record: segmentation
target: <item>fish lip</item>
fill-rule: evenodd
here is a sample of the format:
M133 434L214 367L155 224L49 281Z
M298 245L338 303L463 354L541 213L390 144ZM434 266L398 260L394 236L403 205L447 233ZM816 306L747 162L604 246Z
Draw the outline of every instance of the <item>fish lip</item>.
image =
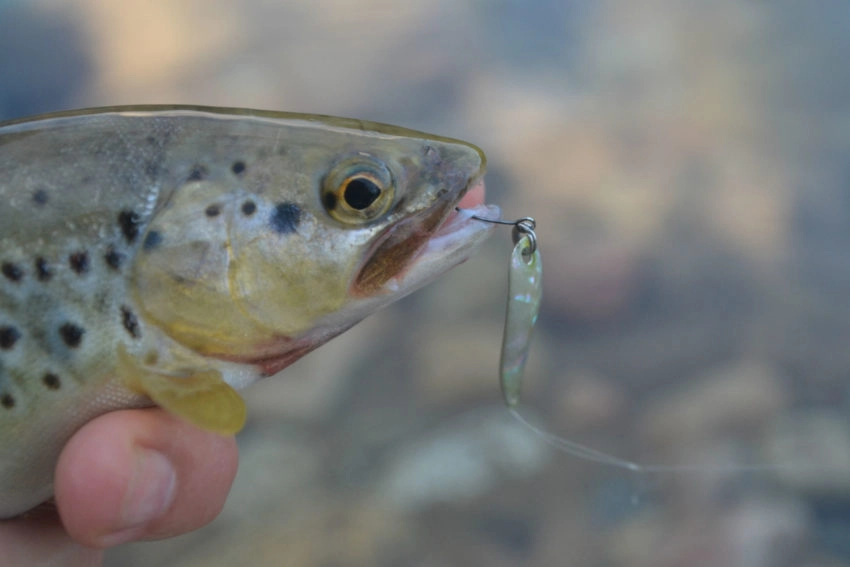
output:
M492 230L494 225L472 219L473 215L491 219L501 219L499 207L483 203L484 193L483 168L470 178L461 190L449 193L447 198L410 217L404 218L386 229L371 245L363 263L358 269L350 290L352 296L363 298L372 295L397 292L412 271L418 273L418 279L424 280L407 291L415 289L468 258L472 251ZM482 202L459 210L458 205L467 193L480 185ZM380 268L380 262L391 263L397 260L399 264L391 274ZM423 263L436 268L432 277L425 277L423 269L413 270L417 265L421 268ZM379 274L378 279L370 280L372 274ZM463 244L467 239L471 242L467 247ZM445 256L442 263L440 255Z
M457 209L443 222L420 249L407 265L406 269L398 275L402 278L409 278L414 271L424 271L426 264L432 264L442 256L446 259L441 273L467 260L476 247L493 232L497 225L472 218L473 216L493 220L501 220L501 212L499 207L491 204L482 203L469 208Z

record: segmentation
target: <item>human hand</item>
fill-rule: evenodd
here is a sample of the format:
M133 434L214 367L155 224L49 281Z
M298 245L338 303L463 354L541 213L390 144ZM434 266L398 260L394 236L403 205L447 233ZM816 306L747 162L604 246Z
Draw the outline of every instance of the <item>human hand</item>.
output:
M208 523L220 512L236 472L238 456L234 439L207 433L156 408L110 412L88 423L75 434L63 450L55 472L55 505L45 504L19 518L0 522L0 565L43 565L82 566L101 565L104 548L131 541L167 538L194 530Z

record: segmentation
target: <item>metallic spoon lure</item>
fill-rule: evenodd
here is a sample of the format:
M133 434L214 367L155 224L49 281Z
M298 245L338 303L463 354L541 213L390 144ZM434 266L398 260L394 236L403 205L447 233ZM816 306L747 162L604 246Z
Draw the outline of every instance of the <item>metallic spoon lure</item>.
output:
M508 297L500 361L500 384L505 404L512 410L519 404L523 376L533 330L537 320L540 308L542 295L542 264L535 231L536 223L532 217L526 217L513 221L487 219L473 215L472 218L480 221L513 226L512 237L514 245L510 263Z

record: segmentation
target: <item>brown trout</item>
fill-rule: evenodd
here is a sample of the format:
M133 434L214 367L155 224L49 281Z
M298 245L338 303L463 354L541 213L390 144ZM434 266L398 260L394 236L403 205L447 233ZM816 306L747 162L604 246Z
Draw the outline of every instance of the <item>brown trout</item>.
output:
M96 416L112 410L156 404L205 429L231 435L244 425L246 407L236 390L280 370L381 307L405 295L464 260L490 234L492 225L469 219L473 213L496 219L499 209L483 205L484 154L464 142L385 125L340 118L246 110L193 107L117 107L48 115L0 124L0 519L20 513L51 497L54 466L63 445L78 428ZM460 200L470 211L454 211Z

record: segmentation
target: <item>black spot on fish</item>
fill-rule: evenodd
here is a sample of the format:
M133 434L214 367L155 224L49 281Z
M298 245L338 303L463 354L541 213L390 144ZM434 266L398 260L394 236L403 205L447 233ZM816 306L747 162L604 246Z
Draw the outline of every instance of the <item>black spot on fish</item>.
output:
M5 393L0 397L0 403L3 407L7 409L11 409L15 407L16 403L15 398L11 394Z
M246 166L243 161L235 161L231 167L231 171L236 175L240 175L245 172Z
M140 335L140 331L137 317L129 307L125 305L121 305L122 323L124 327L133 338L139 338Z
M23 278L24 274L23 270L16 264L9 262L5 262L0 266L0 270L7 279L14 282L19 282Z
M287 234L295 232L301 219L301 210L296 204L289 202L277 204L271 216L270 221L271 228L280 234Z
M85 330L82 328L72 323L64 323L59 329L59 333L63 341L68 347L75 348L81 344Z
M35 268L36 276L39 281L45 282L51 279L53 273L48 264L45 258L41 257L37 257L35 260Z
M206 216L211 217L215 217L219 215L221 211L219 206L217 205L211 205L206 208L205 212Z
M80 251L74 253L69 256L69 265L74 272L80 275L88 272L90 263L88 253L85 251Z
M43 383L48 389L53 390L58 390L61 386L61 382L60 377L53 373L46 373L42 378Z
M36 205L41 206L45 205L49 200L49 195L45 189L39 189L34 192L32 196L32 200Z
M158 247L162 242L163 238L161 234L157 231L152 230L147 234L143 243L143 249L146 251L150 251Z
M118 221L124 236L128 243L134 243L139 233L139 229L141 221L140 216L134 211L125 210L120 212L118 216Z
M105 261L109 267L115 270L119 269L123 263L125 259L125 255L116 251L111 245L107 250L104 256Z
M10 326L0 327L0 347L4 350L10 350L21 337L21 333L14 327Z
M196 165L192 167L186 181L198 181L202 180L208 176L208 171L206 167L202 165Z
M243 203L241 209L242 213L247 216L251 216L256 210L256 205L254 201L248 200Z

